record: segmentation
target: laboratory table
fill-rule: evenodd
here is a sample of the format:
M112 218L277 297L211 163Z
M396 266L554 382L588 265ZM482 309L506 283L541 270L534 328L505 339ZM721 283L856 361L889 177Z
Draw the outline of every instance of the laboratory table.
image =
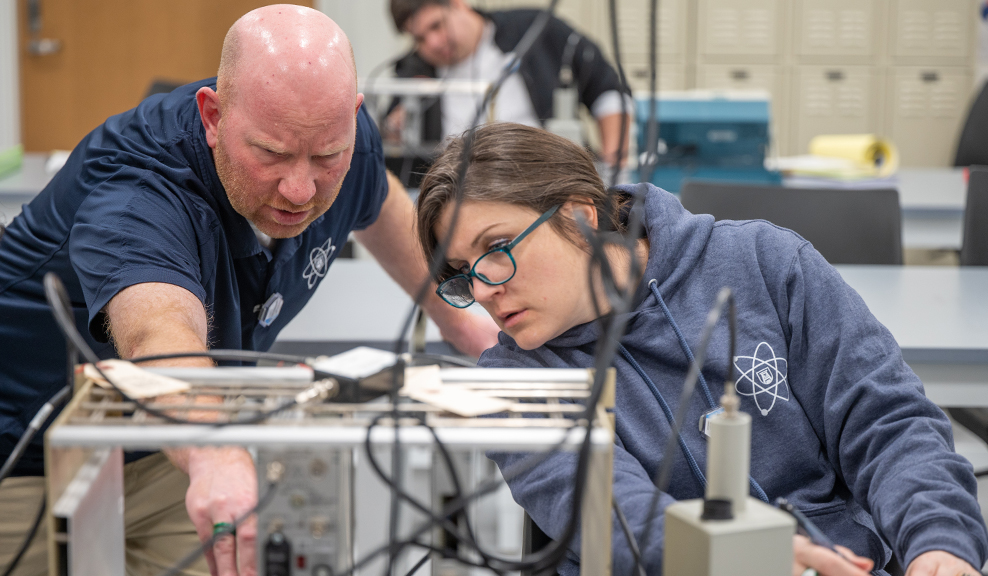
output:
M905 360L923 380L928 396L939 405L952 407L988 406L988 268L877 266L844 266L836 267L846 282L860 294L877 318L890 330L902 349ZM337 260L307 306L281 333L275 349L313 353L323 350L337 351L345 341L386 345L397 337L410 306L410 299L373 260ZM438 331L431 323L426 338L434 343L440 339ZM475 305L479 314L486 313Z
M47 155L38 153L25 153L21 168L0 178L0 223L7 223L20 213L21 205L30 202L44 187L50 180L52 176L46 173L45 166Z
M961 245L963 216L966 193L966 184L962 168L903 168L898 171L898 185L903 222L902 241L905 248L960 250ZM7 222L20 212L21 204L30 201L47 183L52 177L44 171L46 154L26 153L21 170L0 178L0 219L5 218Z

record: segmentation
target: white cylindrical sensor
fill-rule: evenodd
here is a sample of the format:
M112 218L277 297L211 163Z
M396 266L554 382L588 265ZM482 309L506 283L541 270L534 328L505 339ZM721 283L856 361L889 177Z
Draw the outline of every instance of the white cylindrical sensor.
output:
M747 413L736 411L732 414L722 413L709 418L709 433L707 467L707 483L706 499L723 499L731 501L734 515L745 511L749 489L751 418Z

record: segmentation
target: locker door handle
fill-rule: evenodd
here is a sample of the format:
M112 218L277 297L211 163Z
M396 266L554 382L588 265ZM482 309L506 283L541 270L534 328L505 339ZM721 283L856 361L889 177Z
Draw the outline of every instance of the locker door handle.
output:
M59 39L45 38L41 37L42 22L41 9L41 0L27 0L28 26L31 38L28 45L28 50L30 54L37 56L43 56L53 54L60 51L62 43Z
M742 81L749 79L749 71L742 69L738 69L730 71L730 76L732 80Z
M843 80L845 76L843 72L839 70L833 70L825 72L825 76L828 81L834 82Z
M938 82L940 78L938 72L932 71L922 72L920 76L922 81L926 83L931 83Z

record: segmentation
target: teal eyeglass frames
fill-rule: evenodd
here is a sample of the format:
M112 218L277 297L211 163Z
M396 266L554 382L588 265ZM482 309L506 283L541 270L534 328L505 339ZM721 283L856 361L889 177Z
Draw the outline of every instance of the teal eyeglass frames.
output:
M475 277L486 284L493 286L501 285L512 279L516 272L517 265L510 251L515 247L528 235L540 225L546 221L561 207L557 205L544 212L539 218L510 242L489 251L478 258L469 272L455 275L441 283L435 291L445 302L457 308L465 308L476 302L472 292L472 278Z

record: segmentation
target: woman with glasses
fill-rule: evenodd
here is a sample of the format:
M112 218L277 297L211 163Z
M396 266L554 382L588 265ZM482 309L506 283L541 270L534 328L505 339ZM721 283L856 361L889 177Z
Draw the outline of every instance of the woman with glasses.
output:
M909 576L974 576L988 557L988 537L976 498L976 481L969 463L953 452L950 422L924 395L920 381L904 362L893 336L870 314L862 300L803 238L763 221L720 221L685 211L674 196L652 186L622 187L609 198L590 157L582 148L543 131L513 124L493 124L478 129L470 152L461 205L455 210L455 191L464 140L453 140L424 177L418 202L419 237L430 259L447 243L437 293L452 306L483 305L500 327L499 344L481 355L482 367L592 367L600 329L597 319L610 311L601 276L581 227L626 235L634 193L643 194L642 232L630 251L611 243L604 248L615 283L636 289L632 307L614 364L617 374L614 494L637 539L642 537L665 440L706 314L723 285L733 288L738 308L738 336L734 368L742 409L752 416L751 495L771 503L783 496L804 512L832 541L846 546L841 555L796 536L794 574L813 568L826 575L888 574L907 568ZM673 501L703 497L706 439L695 424L714 407L727 371L728 333L722 325L711 339L697 392L691 398L668 492L660 496L660 510ZM568 520L576 456L560 452L509 482L514 497L549 536L558 537ZM648 574L661 572L663 525L659 516L640 546ZM617 522L613 539L614 574L631 574L634 559ZM572 549L558 571L565 576L579 573L579 550ZM511 456L493 456L503 468L513 460Z

